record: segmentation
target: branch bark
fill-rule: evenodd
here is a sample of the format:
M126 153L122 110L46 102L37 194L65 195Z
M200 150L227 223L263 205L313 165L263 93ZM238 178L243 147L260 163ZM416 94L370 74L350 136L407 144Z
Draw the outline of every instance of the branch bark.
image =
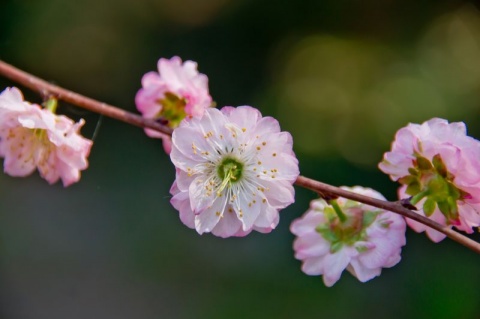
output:
M112 105L106 104L52 84L17 68L0 60L0 75L24 86L45 96L52 95L59 99L77 106L139 127L152 129L158 131L166 137L171 136L172 129L153 120L144 118L139 115L128 112ZM295 185L309 189L323 195L337 196L346 198L379 208L388 210L414 220L434 229L444 234L451 239L480 254L480 243L477 242L465 236L422 215L420 215L406 208L399 202L392 202L380 200L344 190L340 188L311 179L300 175L296 180Z

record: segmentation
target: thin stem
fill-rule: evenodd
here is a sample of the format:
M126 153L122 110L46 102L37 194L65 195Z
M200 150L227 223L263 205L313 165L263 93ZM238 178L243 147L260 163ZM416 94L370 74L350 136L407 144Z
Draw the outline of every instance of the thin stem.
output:
M144 118L138 115L123 110L117 107L103 103L49 83L24 71L18 69L0 60L0 75L33 90L45 96L53 95L59 99L94 112L140 127L152 129L164 134L166 138L172 134L172 129L153 120ZM418 214L406 208L399 202L392 202L380 200L344 190L340 188L311 179L300 175L295 182L295 185L309 189L321 194L327 194L346 198L379 208L391 211L421 223L438 231L444 234L453 240L480 254L480 244L463 235L424 216Z
M410 203L413 205L415 205L430 193L430 189L426 189L420 192L414 196L410 199Z
M58 104L58 100L56 98L52 97L45 102L44 102L43 106L51 112L54 113L56 113L56 111Z
M328 203L332 206L338 217L341 222L344 223L347 219L346 215L344 213L338 203L336 199L333 199L328 201Z

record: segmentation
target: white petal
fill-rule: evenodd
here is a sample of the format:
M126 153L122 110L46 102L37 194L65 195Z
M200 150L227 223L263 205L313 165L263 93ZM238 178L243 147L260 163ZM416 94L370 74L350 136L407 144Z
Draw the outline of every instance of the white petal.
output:
M278 210L271 206L267 203L256 203L262 205L261 209L261 213L260 213L255 221L254 225L260 228L264 228L264 230L270 229L270 230L275 228L278 223L279 218L279 214Z
M258 119L261 118L261 113L256 109L249 106L241 106L236 108L230 109L226 109L225 112L229 114L229 120L238 125L242 130L245 129L245 131L249 133L252 129L252 128L256 126ZM222 111L223 113L223 108Z
M5 138L0 144L2 149L2 153L5 154L4 163L4 171L11 176L26 176L32 173L36 168L36 164L34 154L36 148L36 144L35 138L29 130L20 127L11 130L14 136L10 138Z
M255 128L255 133L260 136L264 136L271 133L276 133L280 132L280 126L278 121L272 117L264 117L259 120L258 120L257 124Z
M237 216L242 223L242 230L246 231L250 230L257 219L260 213L263 204L260 200L256 200L254 204L253 202L256 198L251 193L246 191L247 190L243 190L237 193L237 200L235 201L233 206L236 212Z
M375 268L369 268L361 264L358 260L354 259L352 259L348 268L347 266L347 270L353 275L361 282L365 282L375 277L380 275L381 271L381 267Z
M205 232L211 232L220 220L221 216L224 212L226 201L222 198L218 198L212 205L199 214L196 214L195 219L195 228L199 234L203 234Z
M295 253L295 259L304 259L321 256L327 254L330 248L330 243L325 240L321 235L315 232L311 232L295 239L293 246Z
M242 225L237 216L233 211L233 210L229 204L219 221L215 227L213 228L212 233L217 236L224 238L228 237L233 236L241 229ZM231 209L231 213L230 210L228 210Z
M320 257L316 257L307 259L303 262L302 267L302 271L308 275L319 275L323 274L325 266L324 265L324 260L326 256L322 256Z
M313 210L310 210L300 218L295 219L291 224L290 229L292 233L298 236L302 236L305 234L315 231L315 228L321 224L324 223L325 219L323 213L317 212Z
M338 281L344 269L346 268L350 261L350 257L342 250L340 250L335 253L326 255L323 261L324 265L324 269L323 280L326 286L330 287L336 282Z
M267 181L263 180L259 183L264 187L265 191L263 193L267 199L269 205L275 208L280 209L285 207L289 205L294 202L294 189L290 182L284 180L274 181Z
M189 194L191 207L192 211L196 214L200 214L206 209L213 205L216 198L216 194L213 190L211 191L207 191L207 187L211 187L208 182L204 178L204 176L199 176L193 180L189 187ZM226 201L223 197L221 201Z

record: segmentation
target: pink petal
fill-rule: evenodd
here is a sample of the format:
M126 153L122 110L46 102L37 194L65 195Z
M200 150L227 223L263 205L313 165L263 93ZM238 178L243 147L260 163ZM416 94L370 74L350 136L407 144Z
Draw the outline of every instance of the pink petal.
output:
M314 231L316 227L324 223L325 219L323 214L310 210L300 218L298 218L291 223L290 229L292 233L298 236L302 236L310 232Z
M375 268L369 268L358 261L358 260L355 259L350 262L350 266L347 269L351 274L358 278L361 282L365 282L375 277L380 275L381 271L381 267Z
M214 202L218 202L221 200L216 200L217 196L215 192L207 193L205 190L209 183L201 177L197 177L192 182L189 187L189 194L191 207L192 211L196 214L200 214L214 204ZM223 198L222 201L226 201Z
M321 257L316 257L307 259L303 262L302 266L302 270L305 274L310 275L320 275L324 272L325 264L324 259L325 261L326 256L319 256Z
M327 254L323 260L324 267L323 280L326 286L330 287L338 281L344 269L346 268L350 261L350 257L349 257L341 250L333 254Z
M195 228L199 234L203 234L205 232L211 232L216 225L219 221L225 209L226 203L224 199L216 199L212 204L212 205L195 216Z
M233 208L228 204L227 208L217 224L213 229L212 232L215 235L224 238L233 236L241 230L242 224L235 213L228 211Z
M328 253L330 248L330 243L325 240L321 235L315 232L311 232L301 237L298 237L295 239L293 247L295 252L295 258L300 260L314 257L321 256Z

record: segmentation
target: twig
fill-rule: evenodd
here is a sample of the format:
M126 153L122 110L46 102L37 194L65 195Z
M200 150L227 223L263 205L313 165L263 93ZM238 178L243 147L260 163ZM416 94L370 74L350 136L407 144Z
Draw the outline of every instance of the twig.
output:
M43 96L54 96L59 99L85 109L122 121L135 126L153 129L167 136L172 134L172 129L151 119L146 119L139 115L128 112L112 105L106 104L52 84L35 76L30 74L0 60L0 74L9 79L39 93Z
M0 75L35 91L43 95L54 95L59 99L85 109L140 127L153 129L167 136L171 135L172 129L153 120L144 118L140 116L126 111L112 105L100 102L52 84L19 69L0 60ZM333 197L337 196L346 198L379 208L391 211L421 223L438 231L444 234L453 240L463 245L480 254L480 244L463 235L424 216L418 214L406 208L399 202L392 202L380 200L341 189L337 187L314 180L303 176L299 176L294 184L314 191L323 196Z
M314 191L332 194L346 198L379 208L391 211L421 223L438 231L450 238L480 254L480 243L477 242L465 236L422 215L420 215L406 208L399 202L392 202L380 200L349 191L302 176L299 176L296 181L295 184Z

